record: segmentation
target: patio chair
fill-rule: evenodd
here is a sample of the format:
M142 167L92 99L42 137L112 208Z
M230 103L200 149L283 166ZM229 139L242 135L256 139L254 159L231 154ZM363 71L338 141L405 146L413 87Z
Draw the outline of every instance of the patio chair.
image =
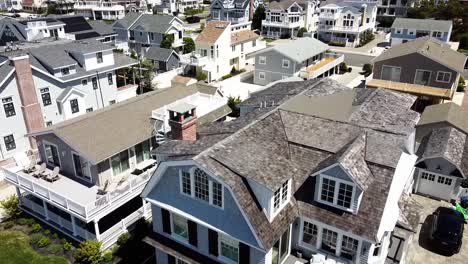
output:
M325 263L326 259L326 256L320 253L319 253L312 255L312 257L310 261L311 264L314 264Z
M42 177L45 172L47 168L45 163L42 163L38 169L32 173L32 176L36 178L42 178Z
M22 170L26 173L30 173L36 170L37 169L41 168L37 166L36 161L35 159L32 159L29 164L30 165L28 165Z
M53 182L59 179L60 177L59 175L60 167L54 167L53 171L47 173L43 175L43 178L48 181L51 182Z

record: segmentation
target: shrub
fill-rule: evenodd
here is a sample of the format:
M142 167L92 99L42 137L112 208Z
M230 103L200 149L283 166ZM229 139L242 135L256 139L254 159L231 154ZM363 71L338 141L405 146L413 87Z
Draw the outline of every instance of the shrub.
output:
M343 72L347 72L348 71L348 67L346 63L344 63L344 62L340 64L340 71Z
M188 23L190 24L199 23L201 19L199 18L201 17L195 16L188 16L190 17L186 17L187 24Z
M12 221L7 221L3 223L3 227L6 229L10 229L16 224Z
M57 244L52 244L54 245L51 245L47 248L50 253L55 254L59 253L62 249L62 247L61 246Z
M465 80L463 76L460 76L459 81L457 87L457 92L464 92L465 88Z
M131 238L129 233L127 232L124 233L118 237L117 244L121 246L126 244L130 238Z
M196 79L199 81L205 81L207 79L207 75L205 73L201 72L196 75Z
M304 35L305 32L306 34L307 30L307 29L303 27L299 29L297 35L297 37L303 37Z
M350 66L348 69L349 74L350 73L352 72L352 68Z
M328 45L333 46L345 47L345 43L338 42L334 42L332 41L328 43Z
M227 74L221 77L223 78L220 79L224 80L232 77L232 74L228 73L230 74Z
M38 235L33 235L30 240L30 243L33 245L37 245L38 241L44 236L40 235L36 234Z
M468 49L468 34L464 34L460 37L459 48L460 49Z
M203 4L208 5L212 4L211 3L211 1L209 0L203 0Z
M65 241L63 244L63 250L66 252L70 251L72 248L72 244L69 242Z
M37 222L32 218L27 218L26 221L26 225L31 226Z
M64 244L68 242L65 238L61 238L60 241L61 244Z
M76 251L74 256L77 261L86 264L99 264L102 260L101 242L100 242L96 240L87 240L83 242L81 242L79 247Z
M112 261L114 256L113 257L113 252L111 251L106 251L103 255L102 259L103 259L104 262L110 262Z
M184 54L193 52L194 51L196 47L195 43L193 39L189 37L184 37L183 40L184 47L183 48L183 52Z
M35 225L34 223L31 227L31 231L34 233L38 233L37 232L41 231L42 228L40 224L35 223Z
M0 208L2 208L5 212L6 216L10 218L14 218L18 217L21 213L21 211L19 207L19 200L17 196L15 195L13 195L1 201L0 202Z
M57 233L53 233L51 237L54 239L58 239L58 234Z
M227 104L229 108L230 107L232 112L231 112L230 116L235 117L239 117L240 115L240 110L238 106L242 101L238 95L238 97L234 97L230 96L229 95L228 100Z
M50 239L47 237L43 236L39 236L39 237L35 244L37 247L42 248L49 246L51 243Z
M373 65L372 65L368 63L367 63L363 65L362 70L363 70L362 74L367 77L368 76L372 73L373 69Z
M47 236L51 234L51 231L49 229L45 229L47 230L44 230L44 235L48 235Z
M27 219L25 218L19 218L17 221L18 224L21 225L27 225Z

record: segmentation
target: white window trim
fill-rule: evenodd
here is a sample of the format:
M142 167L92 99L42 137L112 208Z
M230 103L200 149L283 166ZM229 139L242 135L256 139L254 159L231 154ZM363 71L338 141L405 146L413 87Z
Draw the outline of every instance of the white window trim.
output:
M113 177L118 177L123 175L129 171L133 171L131 170L133 169L129 149L127 149L122 151L121 151L115 154L108 158L109 163L111 171L112 178ZM116 155L120 155L119 154L124 151L127 151L128 155L129 168L127 170L123 171L120 173L116 175L114 173L112 167L112 157Z
M221 252L221 242L224 241L228 244L232 245L237 243L238 257L238 261L240 257L239 241L237 240L222 234L218 233L218 258L224 262L225 263L227 263L236 264L240 262L236 262L226 257L222 256Z
M186 220L187 230L187 234L189 233L188 226L188 219L181 215L170 212L170 219L171 233L171 237L172 237L178 241L183 243L187 245L191 245L189 243L189 237L185 238L179 235L174 232L174 226L173 215L177 215L178 217L183 218Z
M198 167L194 167L189 170L190 178L190 195L183 192L182 177L182 171L184 170L179 169L179 193L183 195L202 202L219 209L224 210L225 198L224 191L225 187L224 184L218 181L217 183L221 184L221 189L222 201L221 206L219 206L213 203L213 180L210 179L209 174L205 172L207 174L208 178L208 184L209 192L208 196L210 201L206 201L195 197L195 177L194 173L196 168Z
M300 222L299 240L298 243L299 247L309 250L321 250L322 239L323 233L323 229L327 229L337 233L337 244L335 256L341 259L345 258L340 257L342 245L343 236L345 236L358 240L357 257L358 261L360 257L360 253L362 250L362 245L363 239L353 234L323 223L303 217L301 217ZM310 244L303 242L303 233L304 221L308 222L317 226L317 239L315 247L310 245ZM371 254L369 249L368 251L370 255Z
M55 146L57 150L57 153L59 161L59 167L62 168L61 161L61 154L59 149L57 145L48 141L44 140L42 141L43 149L45 157L46 164L52 166L57 166L54 164L50 164L47 158L46 145L48 145Z
M343 210L350 212L355 213L352 208L354 207L355 201L356 190L357 188L355 183L348 181L343 180L335 177L324 174L320 174L319 188L318 191L317 198L318 202L332 206L337 208ZM340 183L341 183L352 186L353 190L352 189L352 194L350 208L348 208L341 206L337 204L338 200L339 190ZM323 200L322 201L321 194L322 192L323 180L325 178L329 180L335 181L335 187L334 192L333 203Z
M77 175L75 163L74 161L75 157L74 155L76 155L80 158L82 158L82 156L76 152L75 151L71 151L72 156L71 154L73 164L73 168L75 177L85 180L87 182L92 183L92 175L89 175L90 178L89 179L85 177L79 176ZM87 160L87 161L89 164L91 163ZM91 170L90 168L90 172L91 174ZM81 164L81 159L80 162Z
M291 179L288 180L287 191L287 196L285 201L282 200L282 184L280 188L280 206L276 209L274 206L275 192L273 192L272 199L270 199L270 207L271 217L270 222L278 215L289 202L291 197Z
M259 64L262 65L266 65L266 56L259 56ZM262 61L263 58L263 63Z
M265 72L259 72L258 78L261 80L265 80L266 76Z
M451 179L452 181L450 185L448 185L444 183L444 185L451 186L453 186L457 180L458 178L453 176L447 175L442 174L430 171L429 170L419 169L418 178L419 181L424 180L426 180L427 179L422 179L422 173L424 173L431 174L435 176L433 181L430 181L437 184L441 184L443 183L438 183L438 180L439 176L442 177ZM419 186L419 182L417 183ZM419 187L418 185L417 187ZM417 189L416 191L418 191Z
M431 80L432 74L433 72L429 70L421 69L416 69L415 72L414 77L413 84L421 85L423 84L418 84L416 83L416 79L418 71L428 72L430 73L429 78L429 83Z
M451 77L451 72L441 71L437 71L436 77L436 81L438 82L445 83L450 83ZM446 75L444 74L449 74L449 76L448 81L439 80L439 75L440 73Z
M286 59L283 59L282 62L282 68L289 69L290 67L290 60ZM287 62L287 66L285 66L285 62Z

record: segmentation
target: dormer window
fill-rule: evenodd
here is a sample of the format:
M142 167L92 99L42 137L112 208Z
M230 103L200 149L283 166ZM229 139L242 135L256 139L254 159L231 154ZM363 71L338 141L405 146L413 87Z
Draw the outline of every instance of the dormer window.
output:
M289 180L287 180L287 181L283 183L281 187L274 193L274 198L273 203L274 213L278 212L280 208L281 208L287 203L289 194Z
M180 172L180 187L181 193L206 202L210 204L218 207L223 208L223 188L222 184L214 181L210 180L208 176L205 172L197 168L191 172L183 171Z
M320 202L348 210L352 210L353 199L354 197L355 188L354 184L338 179L334 179L327 176L321 175L320 184L320 192L318 198Z
M103 56L102 52L98 52L97 54L96 52L97 63L102 63L103 61Z
M62 76L69 75L70 73L69 68L62 68L61 71Z

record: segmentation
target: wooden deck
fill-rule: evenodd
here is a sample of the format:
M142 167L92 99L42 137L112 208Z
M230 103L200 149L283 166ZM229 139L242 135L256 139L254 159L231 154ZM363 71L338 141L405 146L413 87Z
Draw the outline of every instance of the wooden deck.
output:
M452 91L450 89L438 88L416 84L412 84L397 82L388 81L388 80L373 79L368 81L366 85L370 88L384 88L393 90L403 92L409 93L417 95L422 95L434 97L442 99L452 99L453 95Z
M307 67L306 70L310 72L314 72L316 70L321 68L322 67L335 60L337 58L330 57L326 57L319 62L313 65Z

